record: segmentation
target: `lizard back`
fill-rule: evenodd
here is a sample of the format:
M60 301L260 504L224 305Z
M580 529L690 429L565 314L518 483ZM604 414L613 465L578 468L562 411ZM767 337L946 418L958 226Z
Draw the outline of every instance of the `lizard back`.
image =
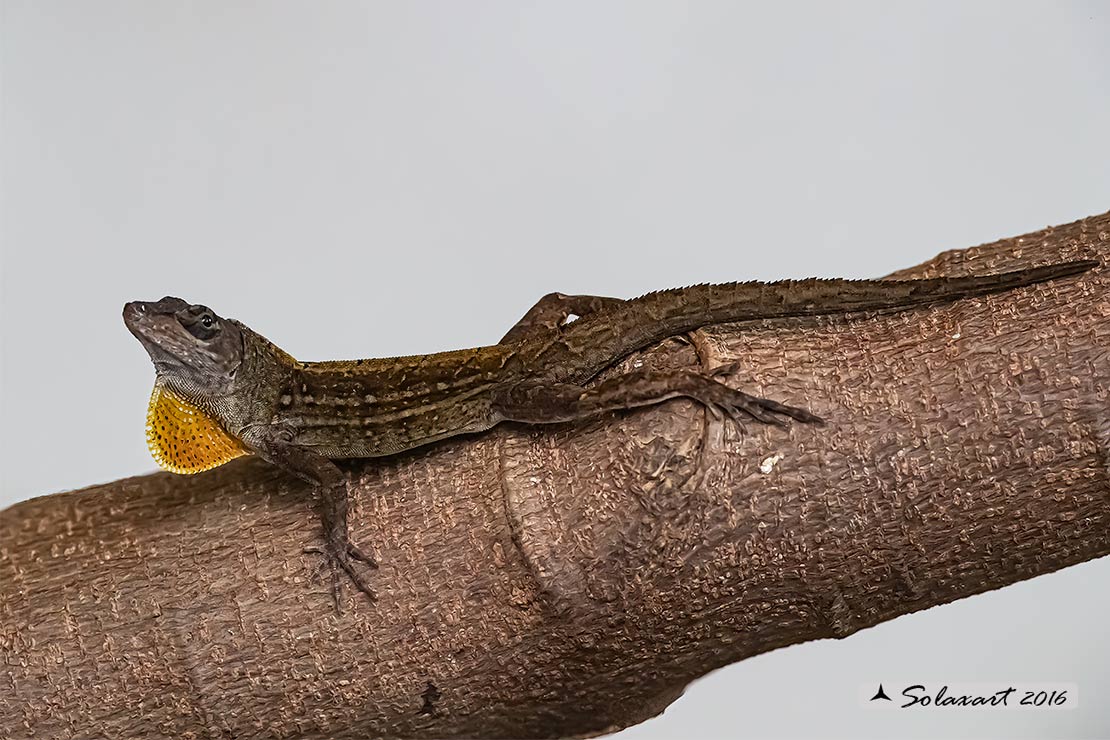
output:
M494 425L490 412L490 394L516 372L515 347L496 345L485 347L405 357L358 360L297 363L277 401L275 420L294 430L296 442L329 457L373 457L391 454L456 434L481 431Z

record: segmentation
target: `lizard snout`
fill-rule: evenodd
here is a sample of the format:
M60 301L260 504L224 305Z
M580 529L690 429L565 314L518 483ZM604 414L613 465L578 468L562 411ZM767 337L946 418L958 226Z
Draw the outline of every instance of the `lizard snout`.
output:
M148 304L138 301L133 301L124 304L122 315L125 323L128 327L132 327L134 323L147 313Z

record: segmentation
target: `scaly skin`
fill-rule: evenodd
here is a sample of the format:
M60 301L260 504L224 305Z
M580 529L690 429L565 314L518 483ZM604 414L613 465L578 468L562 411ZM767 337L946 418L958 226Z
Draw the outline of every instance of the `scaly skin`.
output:
M178 472L201 471L244 453L255 453L317 487L325 539L310 551L324 555L322 569L330 573L336 608L340 608L340 573L346 573L361 591L374 597L357 563L376 568L374 560L348 539L346 481L333 459L377 457L394 454L456 435L484 431L505 420L534 424L570 422L606 412L655 404L680 396L694 399L716 414L783 425L783 416L811 424L822 420L808 411L742 393L694 371L635 371L587 388L583 384L630 353L669 337L712 324L782 317L893 310L1006 290L1081 273L1098 263L1083 260L995 275L908 281L811 280L698 286L652 293L633 300L551 294L540 300L498 345L418 356L333 362L299 362L244 325L177 298L125 305L124 322L149 351L158 376L148 435L159 462ZM569 313L582 317L564 324Z

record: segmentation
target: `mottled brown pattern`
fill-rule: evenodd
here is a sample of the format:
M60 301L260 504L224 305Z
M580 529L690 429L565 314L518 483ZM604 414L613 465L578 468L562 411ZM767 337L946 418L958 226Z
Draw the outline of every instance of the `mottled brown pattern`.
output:
M314 563L298 554L316 536L304 485L258 460L242 459L200 476L154 475L27 501L0 513L0 737L181 738L549 737L599 733L641 721L664 708L690 680L720 666L785 644L844 635L896 616L1110 554L1110 276L1104 267L1076 279L919 311L861 319L810 318L709 329L696 342L705 367L740 362L729 384L809 408L830 420L826 427L749 425L742 436L685 399L575 425L503 428L397 457L344 463L354 537L377 543L376 604L352 594L341 618L328 609L329 591L306 583ZM1109 214L939 258L907 274L977 273L1079 257L1110 259ZM610 371L690 368L697 361L690 346L668 341ZM438 693L433 712L423 711L429 683Z
M419 356L348 361L300 363L280 398L274 420L294 430L296 442L328 457L369 457L406 450L448 436L486 429L496 423L491 414L490 397L515 353L514 348L497 346Z

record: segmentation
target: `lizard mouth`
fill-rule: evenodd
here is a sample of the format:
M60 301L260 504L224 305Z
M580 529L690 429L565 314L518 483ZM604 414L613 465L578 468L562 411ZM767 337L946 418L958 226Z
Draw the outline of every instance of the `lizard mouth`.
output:
M152 344L155 337L158 333L159 324L164 324L167 317L151 310L151 303L136 301L124 304L123 320L129 331L146 346Z
M133 332L152 321L156 317L171 317L175 312L187 307L187 303L181 299L172 297L166 297L156 302L134 301L125 304L123 310L123 318L125 323Z
M126 327L142 344L155 364L180 362L179 356L186 352L189 342L180 328L173 314L166 311L162 305L168 299L155 303L136 301L125 303L123 310L123 319Z

